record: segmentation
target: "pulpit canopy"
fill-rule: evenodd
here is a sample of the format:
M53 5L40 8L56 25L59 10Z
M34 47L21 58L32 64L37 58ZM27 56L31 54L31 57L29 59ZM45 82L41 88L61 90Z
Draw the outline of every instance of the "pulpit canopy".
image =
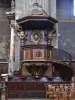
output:
M28 9L30 10L25 14L25 16L17 20L17 23L21 26L23 26L21 27L25 30L28 29L26 30L40 29L53 29L53 27L55 24L55 23L59 22L57 20L51 17L43 10L42 6L37 3L39 2L35 2L35 4L34 2L31 8L32 9Z

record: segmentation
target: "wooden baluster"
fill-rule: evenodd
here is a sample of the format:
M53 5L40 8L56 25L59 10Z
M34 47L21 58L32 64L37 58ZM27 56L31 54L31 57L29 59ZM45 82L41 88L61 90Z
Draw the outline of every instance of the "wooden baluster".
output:
M71 98L75 98L75 84L73 83L71 83L71 91L70 92Z
M52 86L50 85L48 85L48 89L49 95L49 100L51 99L52 91Z
M56 88L57 98L59 100L60 100L60 91L58 87Z
M52 96L53 100L54 100L56 94L55 91L55 86L52 86Z
M64 90L63 84L61 84L60 87L60 92L63 92Z
M67 100L66 93L65 88L64 90L65 87L62 83L60 86L60 91L62 100Z
M63 92L62 91L62 96L63 100L69 100L69 97L68 88L65 84L64 88L65 88Z
M62 98L63 100L67 100L67 96L65 91L63 92L62 93Z
M66 95L68 100L69 100L70 96L69 87L67 86L65 86Z
M75 98L75 91L71 89L70 94L71 98Z
M51 85L45 85L46 91L46 100L50 100L50 96L51 90Z

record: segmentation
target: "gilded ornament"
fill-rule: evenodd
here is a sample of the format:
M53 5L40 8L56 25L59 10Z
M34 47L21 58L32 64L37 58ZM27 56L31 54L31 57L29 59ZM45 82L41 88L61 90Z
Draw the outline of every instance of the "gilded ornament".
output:
M37 30L35 30L31 32L31 38L32 42L36 43L35 44L39 43L39 42L41 39L41 31Z

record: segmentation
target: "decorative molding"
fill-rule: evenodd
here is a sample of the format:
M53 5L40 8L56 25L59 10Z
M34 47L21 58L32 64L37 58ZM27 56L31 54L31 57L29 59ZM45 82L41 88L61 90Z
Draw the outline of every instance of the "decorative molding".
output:
M45 62L34 62L28 63L30 62L26 63L23 63L22 67L23 66L31 66L29 65L33 66L31 65L39 66L43 66L41 65L47 66L51 66L53 64L49 62L45 63L47 62L43 63Z

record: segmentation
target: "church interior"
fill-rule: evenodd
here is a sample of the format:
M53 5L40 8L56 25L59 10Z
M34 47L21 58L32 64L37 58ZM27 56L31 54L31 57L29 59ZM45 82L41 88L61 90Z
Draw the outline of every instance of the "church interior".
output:
M0 100L30 100L75 100L75 39L74 35L75 31L75 0L0 0Z

